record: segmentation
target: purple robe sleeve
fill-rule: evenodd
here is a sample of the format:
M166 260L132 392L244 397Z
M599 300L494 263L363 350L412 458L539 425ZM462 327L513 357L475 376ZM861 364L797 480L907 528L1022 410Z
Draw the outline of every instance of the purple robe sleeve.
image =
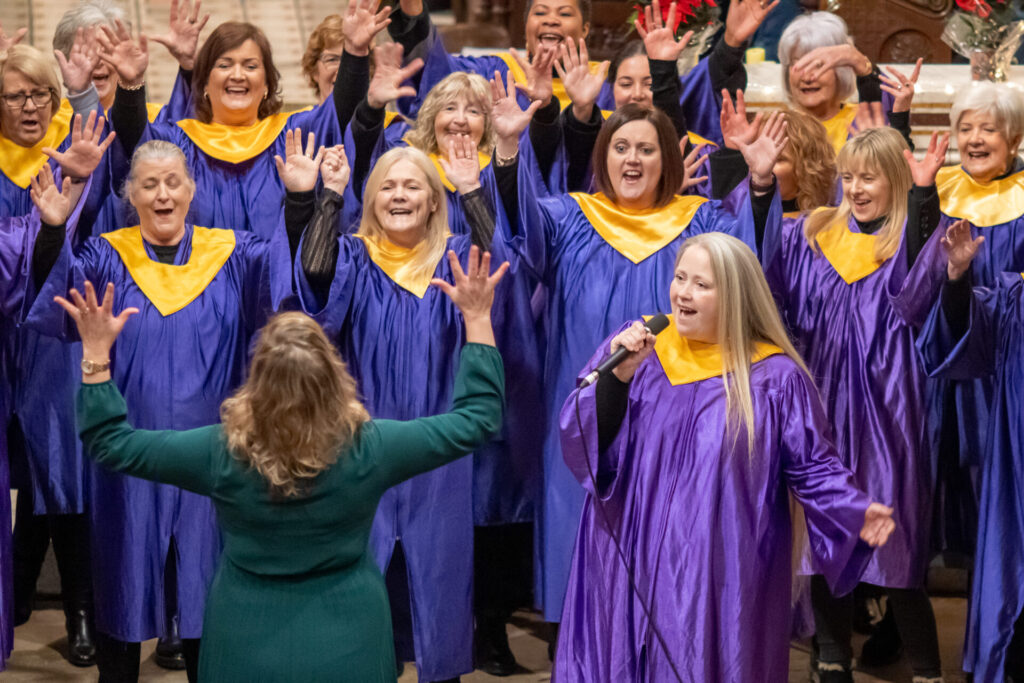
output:
M0 218L0 316L7 318L15 317L19 314L30 279L30 263L34 238L40 227L37 212L24 217L10 217Z
M870 502L867 494L857 489L851 472L842 465L831 439L831 429L819 396L809 377L800 372L787 380L778 399L779 407L783 474L790 489L803 508L805 514L812 565L815 571L824 575L834 594L846 594L856 586L871 557L872 549L860 540L859 534L865 520L865 512Z
M946 279L947 256L940 243L944 232L937 228L928 239L909 272L907 266L907 241L904 237L899 248L893 257L894 261L886 285L887 291L894 309L906 323L916 328L922 327Z
M236 231L236 254L242 261L242 272L239 290L242 319L246 330L250 335L263 326L270 315L285 307L293 292L292 266L289 258L290 253L286 231L283 225L274 231L270 241L259 240L253 233Z
M1019 274L1006 274L996 288L976 287L972 289L967 331L961 338L956 338L943 310L941 296L934 306L918 337L917 347L924 366L930 376L959 380L974 379L992 374L996 370L997 341L1000 337L999 323L1005 318L1002 313L1005 294L1015 288L1020 288L1022 279Z
M295 257L293 269L295 281L295 292L300 310L314 318L321 326L329 338L335 339L340 335L342 328L348 317L357 276L360 270L374 266L366 256L365 249L358 238L341 235L339 239L339 248L335 270L335 274L325 298L317 293L307 280L301 264L301 243Z
M179 67L167 104L162 107L155 120L156 122L173 124L181 120L195 117L194 110L191 83L191 72L186 72Z

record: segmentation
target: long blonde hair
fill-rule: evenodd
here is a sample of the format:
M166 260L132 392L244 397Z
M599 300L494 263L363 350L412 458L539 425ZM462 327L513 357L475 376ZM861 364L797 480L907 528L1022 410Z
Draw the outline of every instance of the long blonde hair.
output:
M490 154L494 146L494 132L491 105L491 96L490 83L480 75L463 72L454 72L437 83L428 93L417 115L414 128L407 135L411 145L429 154L433 153L444 156L446 152L439 149L435 128L435 121L438 114L448 104L463 98L480 106L484 113L485 127L478 148L481 153Z
M312 479L337 461L344 446L351 442L361 425L370 419L368 412L358 399L356 382L318 324L303 313L288 312L275 315L261 331L246 382L220 406L220 414L229 449L239 459L257 471L268 482L272 495L280 499L301 495Z
M903 150L909 149L902 135L894 129L886 127L865 130L847 142L839 153L837 164L840 174L866 169L885 177L890 185L890 206L885 223L877 233L874 254L877 261L885 261L894 255L899 247L907 215L906 200L913 183L909 166L903 156ZM839 206L824 208L809 215L804 224L804 234L810 248L817 253L818 249L816 236L835 222L848 223L853 209L845 193Z
M683 243L677 255L676 267L688 248L699 247L706 251L710 259L713 278L717 292L719 313L717 335L724 359L722 374L727 403L727 422L735 440L741 425L745 428L749 450L753 448L755 435L752 393L750 387L750 366L758 342L772 344L779 347L807 374L807 367L789 339L759 262L748 246L738 239L723 233L711 232L691 237Z
M431 276L445 252L449 230L447 212L447 199L445 190L439 175L434 165L422 151L411 147L396 147L383 154L377 161L366 182L363 197L363 210L360 224L357 233L378 242L387 239L387 235L376 216L373 199L391 168L398 162L403 160L411 162L421 170L426 178L436 209L428 216L426 234L424 240L427 246L417 255L416 262L410 273L414 277Z

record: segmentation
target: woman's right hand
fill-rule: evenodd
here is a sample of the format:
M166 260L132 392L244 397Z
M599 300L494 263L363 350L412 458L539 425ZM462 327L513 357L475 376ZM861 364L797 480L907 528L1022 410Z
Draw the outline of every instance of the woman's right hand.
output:
M56 185L49 165L44 165L37 176L30 178L30 196L37 209L42 223L51 226L59 226L64 224L71 210L72 205L71 196L71 179L65 176L60 187Z
M336 145L326 150L321 167L321 175L325 188L329 189L340 195L343 194L350 178L351 171L343 145Z
M285 147L285 160L278 155L274 157L278 172L286 189L291 192L302 192L314 190L325 151L323 146L316 148L315 132L311 131L308 136L305 153L302 146L302 132L300 128L286 130Z
M654 351L656 338L640 321L636 321L630 326L611 339L609 353L613 353L622 346L631 352L621 363L612 370L616 377L623 383L630 383L639 365Z
M389 6L377 12L381 0L350 0L343 21L344 50L355 56L365 56L369 54L370 48L376 35L392 22L388 17L392 10Z
M851 67L858 76L865 76L871 73L872 67L872 62L852 44L826 46L813 49L802 57L794 64L793 69L799 73L804 80L811 82L818 80L827 70L845 66Z
M91 76L99 62L99 55L95 37L96 27L83 28L79 27L72 46L67 58L60 50L54 50L54 55L58 63L64 84L69 94L81 94L91 85Z
M100 47L99 52L100 59L109 65L118 75L120 84L125 87L137 87L143 84L149 58L147 38L141 34L137 40L133 39L122 21L116 20L114 30L103 24L97 38Z
M983 235L973 239L970 223L965 219L960 219L948 227L941 241L948 257L947 272L948 279L951 281L960 279L969 268L981 245L985 239Z
M743 144L750 145L757 138L763 114L759 111L752 121L748 121L743 90L736 90L735 106L728 90L722 89L722 107L720 115L720 126L722 131L725 146L730 149L739 150Z
M367 92L367 100L370 106L375 109L382 109L390 102L406 96L413 96L417 94L416 89L410 86L402 86L403 82L417 73L423 66L423 59L415 59L403 68L402 63L403 47L397 43L385 43L373 49L374 65L374 73Z
M495 345L490 316L495 288L510 267L507 261L501 264L494 273L490 274L491 256L489 252L481 253L478 247L474 245L470 248L467 272L463 270L454 251L448 250L448 257L453 277L454 284L438 278L431 279L431 284L441 289L459 309L465 321L467 342Z
M591 72L588 52L585 42L581 39L578 44L572 37L567 37L561 45L561 59L554 62L555 69L561 79L568 95L572 101L573 114L579 121L586 122L590 120L594 105L604 85L610 64L608 61L601 62L596 73Z
M660 0L653 0L652 4L644 8L642 24L639 12L634 24L637 33L644 43L648 59L655 60L676 61L686 48L693 36L694 31L688 31L679 39L675 39L674 30L678 9L676 1L671 2L667 19L663 22Z
M859 535L862 540L872 547L879 547L885 545L895 528L895 523L892 518L893 509L873 501L868 507L865 513L865 521Z

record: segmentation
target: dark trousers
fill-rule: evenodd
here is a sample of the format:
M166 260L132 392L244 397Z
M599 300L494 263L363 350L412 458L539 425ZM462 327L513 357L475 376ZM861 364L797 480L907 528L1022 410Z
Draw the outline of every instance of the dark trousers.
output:
M1005 673L1013 683L1024 683L1024 611L1018 617L1015 623L1013 635L1006 652Z
M936 622L930 601L924 589L905 589L885 588L892 612L914 675L928 677L941 677L941 665L938 647ZM812 600L820 662L849 664L853 656L851 643L854 602L852 594L837 598L832 595L824 578L819 574L812 577Z
M141 643L122 641L99 631L96 635L97 655L97 664L100 674L99 683L135 683L139 677L141 650ZM176 547L172 537L165 563L164 586L165 609L168 622L177 618L178 609L177 600ZM195 683L198 679L198 669L200 645L200 639L182 639L182 650L185 660L188 683Z
M474 610L478 628L483 622L499 624L502 629L515 610L531 604L532 572L532 522L474 527Z

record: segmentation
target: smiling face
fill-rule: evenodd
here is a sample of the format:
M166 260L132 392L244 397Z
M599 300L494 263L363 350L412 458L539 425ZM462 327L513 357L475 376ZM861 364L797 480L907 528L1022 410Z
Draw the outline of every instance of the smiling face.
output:
M411 161L404 159L400 159L392 165L383 178L373 198L373 211L378 222L392 243L407 248L413 248L425 238L430 215L437 210L437 201L433 196L428 180L422 170Z
M211 106L213 122L228 125L252 125L258 121L259 106L268 93L265 68L261 52L255 41L248 39L238 47L223 53L215 61L209 76L205 94L208 98Z
M628 209L647 209L654 205L658 192L658 187L662 172L662 155L656 128L647 120L637 120L628 122L615 131L611 137L607 157L608 175L619 205Z
M841 104L838 92L839 83L835 69L828 69L818 78L812 81L791 67L788 74L791 97L797 105L820 120L826 120L838 113Z
M972 177L981 182L988 182L1009 171L1020 140L1009 141L993 114L978 110L968 110L961 115L956 131L962 166Z
M446 157L449 147L449 143L459 135L468 135L476 148L480 146L486 126L486 111L480 103L474 102L465 97L457 97L443 106L437 114L434 120L434 131L440 154Z
M558 47L566 37L572 37L577 43L588 35L590 24L585 24L576 0L534 0L528 14L525 27L527 52L535 55L540 45Z
M313 76L317 84L320 102L324 101L331 95L340 64L344 43L339 42L325 48L318 59Z
M180 159L172 157L141 160L136 162L130 186L129 201L138 213L143 237L149 243L159 245L174 245L181 241L185 231L185 220L194 192L194 188Z
M613 87L613 92L616 109L628 103L635 103L649 107L653 106L652 91L652 81L648 59L645 55L635 55L622 61L618 69Z
M4 100L0 102L0 132L17 145L24 147L32 147L42 139L48 128L54 113L51 94L47 87L30 79L20 72L9 68L3 75L2 91L3 95L21 94L26 95L34 95L41 100L40 93L46 93L46 103L41 106L37 105L32 97L27 97L22 108L13 108Z
M844 197L850 204L854 218L861 222L868 222L887 215L890 210L892 192L890 184L886 176L878 169L862 166L858 168L842 170L840 174L842 181Z
M681 336L691 340L708 343L718 343L719 298L714 277L710 255L704 247L695 245L687 248L678 261L670 288L670 300L676 328Z

